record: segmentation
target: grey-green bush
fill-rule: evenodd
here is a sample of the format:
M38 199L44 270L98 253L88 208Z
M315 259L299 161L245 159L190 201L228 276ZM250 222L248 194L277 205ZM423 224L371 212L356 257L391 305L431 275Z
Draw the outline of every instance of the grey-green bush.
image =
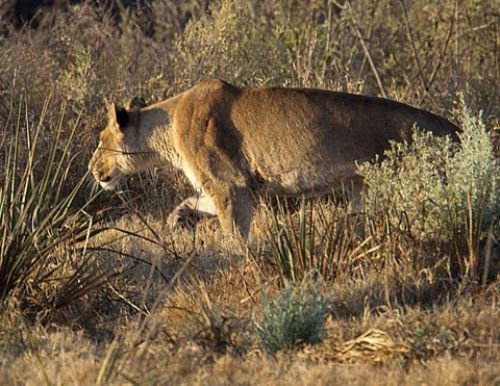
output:
M494 229L500 210L499 173L499 163L495 158L493 144L483 122L481 113L475 116L468 110L462 99L460 115L462 132L459 134L460 144L455 144L448 138L437 138L429 134L414 130L411 143L393 143L390 150L385 153L385 160L377 163L365 163L358 166L358 173L364 177L367 187L363 196L365 210L370 216L387 219L390 227L402 230L421 240L436 239L448 242L455 257L467 255L467 261L457 260L460 273L470 273L475 277L478 263L481 253L480 247L490 227Z
M311 272L298 284L288 283L282 292L277 295L272 301L264 294L262 301L262 312L263 316L261 322L255 322L257 337L261 347L269 353L273 354L278 351L291 349L304 344L316 344L320 342L324 334L324 323L329 312L325 298L319 292L318 283L310 284Z

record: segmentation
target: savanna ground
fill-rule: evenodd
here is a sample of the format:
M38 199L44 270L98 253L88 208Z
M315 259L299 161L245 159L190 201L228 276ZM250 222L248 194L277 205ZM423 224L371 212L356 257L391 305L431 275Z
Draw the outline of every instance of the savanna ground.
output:
M0 238L0 384L223 384L398 385L403 384L500 385L499 232L499 43L499 2L410 0L312 1L153 1L140 3L136 8L106 7L94 1L43 11L32 24L21 27L10 21L10 2L0 2ZM384 167L360 167L369 187L362 212L353 213L338 195L311 203L262 200L256 209L248 254L233 239L223 236L216 221L203 221L194 228L174 232L166 227L166 215L192 191L180 173L168 168L128 178L121 192L95 192L85 168L106 119L106 101L124 102L137 95L158 102L208 77L219 77L241 86L277 85L315 87L388 97L436 112L463 126L462 147L421 137L412 149L395 149ZM309 328L313 336L300 335Z

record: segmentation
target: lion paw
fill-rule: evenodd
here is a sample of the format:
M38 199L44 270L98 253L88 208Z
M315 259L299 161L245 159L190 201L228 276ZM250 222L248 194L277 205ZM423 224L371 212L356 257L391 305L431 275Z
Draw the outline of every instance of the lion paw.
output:
M185 208L177 208L168 216L167 221L167 225L169 228L174 230L179 229L193 228L198 220L196 215L190 210L186 210Z

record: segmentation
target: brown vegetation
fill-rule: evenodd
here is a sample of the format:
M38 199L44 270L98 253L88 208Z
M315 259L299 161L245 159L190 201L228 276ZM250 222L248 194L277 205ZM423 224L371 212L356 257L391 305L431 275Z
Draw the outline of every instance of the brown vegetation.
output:
M17 28L1 17L0 61L0 277L10 271L19 278L2 293L0 317L0 378L4 384L284 384L298 381L307 384L485 384L499 384L499 268L498 199L491 204L483 189L469 190L468 201L448 223L410 197L398 195L394 206L380 206L366 213L353 214L333 197L308 204L259 202L252 227L250 253L241 253L235 240L223 238L217 222L202 221L194 228L171 233L165 224L166 217L179 202L193 192L183 177L171 170L155 171L130 178L122 193L94 192L84 186L87 163L106 119L105 100L122 103L139 94L149 101L163 100L207 78L218 77L241 86L273 85L323 88L382 96L431 110L465 126L457 94L461 93L474 118L479 109L498 157L499 26L496 11L489 2L465 1L275 1L220 1L205 9L205 1L173 2L160 0L152 2L146 30L139 14L122 9L119 18L91 2L72 5L41 20L37 29ZM258 338L255 325L262 324L266 302L279 296L288 283L300 283L305 275L315 278L324 277L315 284L329 310L318 345L295 341L292 349L269 354ZM410 190L419 201L424 186L434 186L441 175L437 173ZM374 182L388 177L384 169L370 172ZM415 175L409 173L403 180L408 187ZM476 212L477 195L484 211ZM8 6L2 1L1 15L6 15ZM193 17L186 26L184 16L189 13ZM407 159L413 172L415 158Z

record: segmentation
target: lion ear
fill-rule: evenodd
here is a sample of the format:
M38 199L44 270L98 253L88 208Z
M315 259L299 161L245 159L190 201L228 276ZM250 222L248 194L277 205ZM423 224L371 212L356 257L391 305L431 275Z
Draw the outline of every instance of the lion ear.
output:
M147 106L145 99L141 97L135 97L131 100L130 100L127 106L127 107L129 110L135 108L143 108Z
M120 128L121 129L125 127L128 124L129 120L129 116L128 112L125 108L121 107L118 106L113 103L112 102L109 106L108 111L108 117L110 122L116 122Z
M128 124L129 120L129 116L128 112L125 108L121 107L117 107L115 110L116 120L120 128L121 129L125 127Z

